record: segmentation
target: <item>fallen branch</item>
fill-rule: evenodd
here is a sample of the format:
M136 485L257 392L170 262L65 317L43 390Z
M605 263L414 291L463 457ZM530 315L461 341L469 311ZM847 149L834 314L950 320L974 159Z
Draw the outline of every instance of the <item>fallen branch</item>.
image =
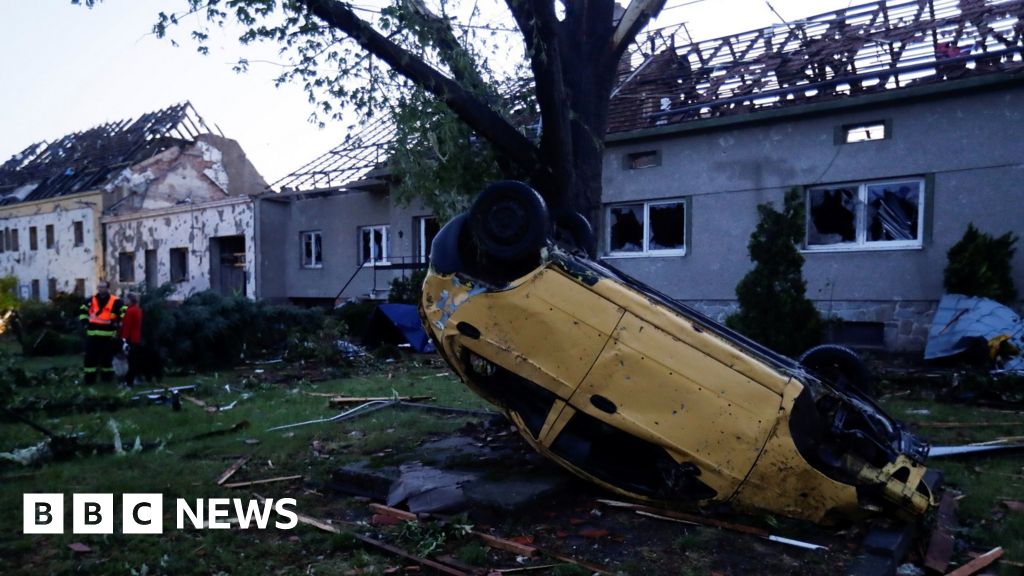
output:
M239 482L226 484L222 484L224 488L237 488L263 484L291 481L302 479L304 475L294 475L292 476L285 476L259 480Z
M237 460L217 478L216 483L218 485L222 485L234 474L249 460L250 456L243 456Z
M1002 547L997 547L976 558L950 573L945 576L969 576L977 572L991 564L1004 554Z

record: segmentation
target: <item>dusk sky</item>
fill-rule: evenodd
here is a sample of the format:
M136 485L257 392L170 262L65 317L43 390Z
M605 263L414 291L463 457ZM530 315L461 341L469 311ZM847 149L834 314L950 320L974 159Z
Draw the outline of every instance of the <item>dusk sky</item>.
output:
M185 0L105 0L92 9L71 5L70 0L1 0L0 9L0 75L5 85L0 94L0 163L35 142L55 140L68 133L139 115L188 100L212 128L215 124L226 136L238 140L257 169L272 183L342 142L351 121L330 123L322 130L306 121L312 109L299 85L274 88L273 81L280 68L272 64L254 64L246 74L236 74L231 68L241 55L253 60L281 61L271 46L240 46L237 41L238 30L212 30L209 56L198 55L186 33L192 29L186 25L176 32L180 47L149 33L159 12L183 11ZM655 27L686 21L690 33L698 40L781 23L764 0L670 0ZM787 21L851 5L850 0L772 0L772 5Z

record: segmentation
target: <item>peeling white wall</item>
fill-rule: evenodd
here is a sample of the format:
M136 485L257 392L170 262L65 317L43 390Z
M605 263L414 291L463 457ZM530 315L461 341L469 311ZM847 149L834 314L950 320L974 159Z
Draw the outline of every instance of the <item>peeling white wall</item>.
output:
M254 203L250 197L239 197L192 206L186 205L128 215L104 218L107 250L105 268L113 289L124 291L145 281L145 250L156 250L157 264L157 285L170 282L170 250L176 248L188 248L188 272L186 280L176 283L172 299L183 299L191 294L211 288L211 238L242 235L245 239L245 296L251 299L255 297ZM134 281L122 283L118 279L119 255L124 252L134 252Z
M19 206L17 211L11 210L0 212L0 231L9 228L17 228L19 247L17 251L6 250L0 254L0 276L12 275L18 278L19 290L29 290L33 279L39 281L41 300L49 300L53 295L49 293L48 279L55 278L57 291L69 293L74 290L76 279L83 279L86 294L91 294L96 284L96 265L98 261L95 219L95 209L91 207L69 208L60 204L47 203L26 208ZM74 221L81 221L83 229L83 243L75 247L73 227ZM54 225L54 244L52 248L46 248L46 225ZM30 227L37 228L37 250L30 249Z

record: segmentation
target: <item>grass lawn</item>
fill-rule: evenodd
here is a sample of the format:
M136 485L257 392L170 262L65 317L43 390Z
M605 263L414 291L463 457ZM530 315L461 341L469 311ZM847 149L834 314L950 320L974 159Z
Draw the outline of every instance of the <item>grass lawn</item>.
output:
M474 417L385 409L341 423L321 423L275 431L271 427L338 415L323 396L310 395L327 392L355 396L432 395L438 405L484 410L490 406L466 389L435 356L408 356L395 363L372 360L335 368L284 364L248 365L224 372L165 377L164 386L196 385L188 394L212 407L234 405L230 410L211 412L186 401L178 412L166 404L154 404L110 383L86 388L77 382L78 356L27 359L15 356L16 365L30 374L50 374L41 383L16 389L13 405L38 424L58 434L72 434L90 448L71 459L27 467L0 460L0 505L12 512L0 520L0 574L94 573L99 574L376 574L408 564L391 555L369 551L350 538L301 525L295 530L175 530L174 498L252 497L255 492L269 498L297 497L299 512L317 518L365 520L367 503L317 488L338 465L376 455L385 459L389 453L457 429ZM964 496L959 503L958 563L965 562L969 553L1003 545L1008 562L1024 562L1024 512L1008 509L1003 500L1024 501L1024 457L1018 453L931 461L946 474L946 484ZM72 493L112 493L120 515L120 493L164 493L164 535L76 535L37 535L21 535L22 493L63 493L68 508ZM881 403L936 444L955 444L1021 434L1024 414L936 402L926 389L891 384ZM729 554L729 539L703 530L676 537L676 551L669 554L682 573L704 573L716 555ZM42 434L7 417L0 422L0 452L40 443ZM215 479L242 455L250 458L230 482L302 475L304 480L237 489L216 486ZM447 549L466 562L486 566L495 553L473 541L449 543ZM395 542L411 551L445 537L436 531L403 529ZM623 573L651 572L638 549L594 554L621 554L616 564ZM797 573L828 573L828 568L809 556ZM937 428L934 422L978 423L956 428ZM86 544L92 551L80 554L67 548L72 543ZM1019 573L1019 568L1004 562L998 569L1005 574ZM17 348L0 341L1 353L17 353ZM114 454L115 430L125 454ZM545 572L571 574L574 566ZM715 541L716 547L694 544ZM136 437L142 448L134 453Z

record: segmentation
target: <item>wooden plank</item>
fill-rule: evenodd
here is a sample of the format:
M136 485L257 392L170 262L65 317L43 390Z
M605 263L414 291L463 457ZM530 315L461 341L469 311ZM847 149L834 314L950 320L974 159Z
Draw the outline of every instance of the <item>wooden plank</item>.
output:
M285 476L266 479L223 484L223 487L228 488L237 488L263 484L292 481L302 479L304 475L293 475L291 476Z
M386 397L358 397L334 396L329 399L330 406L345 405L378 401L399 401L416 402L432 400L435 399L431 396L408 396Z
M474 530L471 533L479 538L487 545L493 548L516 554L518 556L533 557L538 554L538 549L534 547L525 545Z
M395 555L405 558L423 566L431 568L445 574L453 576L469 576L467 573L444 564L437 562L418 556L412 554L399 548L374 539L364 535L352 532L352 536L361 542L388 552Z
M976 573L991 564L1003 555L1004 551L1001 547L997 547L976 558L950 573L945 576L969 576Z
M957 501L955 497L950 491L946 491L943 495L938 509L936 522L930 538L924 562L924 566L932 571L941 573L946 571L954 551L954 534L956 522L956 513Z
M418 517L414 513L390 507L382 504L374 503L369 503L369 509L375 513L392 517L407 521L418 521Z
M216 479L216 484L222 485L234 474L249 460L250 456L243 456L237 460Z

